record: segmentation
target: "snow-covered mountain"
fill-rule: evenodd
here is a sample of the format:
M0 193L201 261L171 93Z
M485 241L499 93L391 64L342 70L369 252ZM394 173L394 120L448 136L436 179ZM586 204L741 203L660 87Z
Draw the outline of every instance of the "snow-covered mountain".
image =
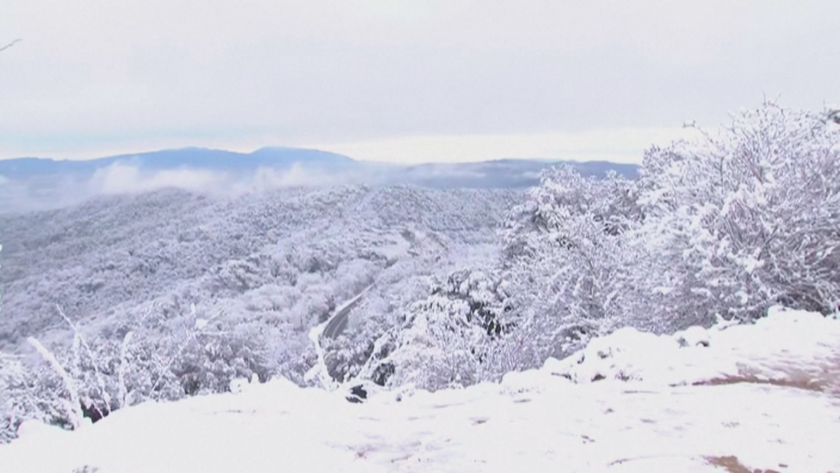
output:
M27 158L0 160L0 213L56 208L81 202L99 195L134 193L171 187L217 194L241 193L269 188L308 187L354 184L379 185L414 185L436 188L522 188L537 185L541 171L559 163L551 160L505 160L470 163L400 165L358 161L342 155L318 150L280 147L269 147L246 153L200 148L190 148L121 155L81 161L56 160L43 158ZM627 176L634 176L639 166L604 162L571 162L582 174L600 176L611 170Z
M359 163L346 156L318 150L276 147L260 148L252 153L240 153L223 150L200 148L173 149L111 156L88 160L56 160L48 158L24 158L0 160L0 174L10 179L28 178L52 175L71 175L88 176L100 169L116 164L121 164L141 167L150 171L184 168L184 167L212 171L226 171L239 172L252 171L260 167L268 167L286 169L298 163L315 168L320 167L337 170L346 169Z
M405 165L398 165L359 161L343 155L314 149L282 147L265 147L250 153L242 153L216 149L196 148L173 149L105 157L88 160L57 160L46 158L23 158L0 160L0 175L10 179L14 179L48 175L91 174L99 169L119 163L136 166L152 171L183 168L189 168L211 171L252 172L259 168L288 169L295 165L336 173L352 170L386 170L389 176L400 180L425 179L433 181L437 178L454 177L467 174L484 175L485 185L494 186L500 185L493 178L502 179L504 174L520 174L522 179L529 177L532 184L542 169L561 162L556 160L541 160L515 159L467 163L456 163ZM572 163L576 168L587 174L604 175L606 171L613 170L624 175L633 175L637 169L637 165L593 161Z

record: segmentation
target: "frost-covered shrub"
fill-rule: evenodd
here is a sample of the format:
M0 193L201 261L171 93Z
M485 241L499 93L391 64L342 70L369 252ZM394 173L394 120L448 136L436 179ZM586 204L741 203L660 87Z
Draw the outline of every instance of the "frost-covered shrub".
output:
M68 403L60 377L53 371L40 366L29 368L23 357L3 354L0 357L0 443L5 443L15 439L18 426L25 420L38 420L46 423L69 424Z
M355 343L346 337L342 336L335 340L329 339L322 339L322 345L327 371L332 378L343 382L353 378L358 375L361 369L374 353L374 342L362 343Z
M387 381L387 386L398 386L410 384L420 389L435 390L455 385L467 385L475 383L480 375L480 364L478 358L473 352L473 348L480 343L484 333L480 328L468 322L469 305L464 301L454 301L437 296L433 296L412 305L408 322L399 332L396 346L386 359L394 368L394 373Z
M409 384L432 391L453 386L465 386L494 377L494 370L487 362L487 355L493 344L514 330L514 318L509 312L504 291L500 280L483 271L459 270L440 280L432 279L430 295L411 304L403 311L400 324L377 339L369 349L366 365L359 369L359 376L382 386L394 387Z
M657 300L650 308L650 317L670 329L712 322L716 314L746 320L758 317L774 304L815 311L830 312L840 292L840 254L836 251L840 242L840 160L837 150L840 134L826 126L826 114L787 110L767 101L758 109L741 113L717 135L702 133L698 140L677 142L663 148L655 147L646 152L640 178L640 201L645 217L645 225L636 238L650 256L638 283Z
M513 308L510 303L506 285L502 279L488 271L476 270L460 270L450 273L444 281L433 280L431 294L440 296L453 301L464 301L468 307L465 314L466 321L470 324L479 326L490 337L499 337L510 332L515 327L515 315L511 313Z
M590 337L607 331L624 320L640 304L632 283L632 265L641 257L626 238L640 223L642 215L635 203L636 184L613 173L602 179L583 177L570 166L561 166L544 172L539 186L531 190L525 202L513 209L502 230L504 248L501 262L511 295L511 302L520 314L519 333L512 336L496 354L496 362L509 367L534 367L550 356L563 356L586 343Z
M85 335L82 328L65 319L74 329L74 340L69 346L45 347L33 342L43 357L28 359L4 355L0 362L0 404L3 413L0 437L7 441L14 437L17 426L24 420L34 419L70 427L78 426L82 414L96 420L115 410L149 400L170 401L193 395L228 391L231 381L238 378L251 378L254 374L263 382L274 374L262 350L265 345L265 328L244 324L229 327L222 321L187 318L191 324L178 330L161 329L154 317L144 317L131 328L123 327L114 331L121 338L109 338Z
M264 350L266 344L264 336L268 328L253 324L240 324L232 325L220 323L212 330L202 330L195 333L193 341L187 344L170 368L171 373L178 379L185 395L203 394L228 391L231 381L238 378L250 378L256 374L261 381L267 380L273 373Z

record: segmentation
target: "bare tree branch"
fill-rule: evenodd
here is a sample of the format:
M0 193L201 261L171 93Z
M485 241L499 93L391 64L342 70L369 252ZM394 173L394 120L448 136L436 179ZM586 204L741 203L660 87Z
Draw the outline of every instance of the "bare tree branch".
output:
M23 41L21 40L23 39L18 38L7 44L3 46L0 46L0 52L2 52L12 47L19 42Z

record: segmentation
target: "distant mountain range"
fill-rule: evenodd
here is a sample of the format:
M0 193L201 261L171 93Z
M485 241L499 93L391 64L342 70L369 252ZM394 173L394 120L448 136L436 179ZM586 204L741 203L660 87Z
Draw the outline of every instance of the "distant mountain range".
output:
M399 182L436 186L502 187L517 186L530 186L537 182L541 170L563 162L544 160L513 159L468 163L456 163L401 165L358 161L344 155L312 149L277 147L267 147L248 153L202 148L189 148L120 155L88 160L57 160L46 158L23 158L0 160L0 175L8 179L18 179L52 175L73 176L88 175L114 164L134 166L149 172L185 168L218 172L249 173L261 168L269 168L280 171L299 166L304 169L333 174L368 171L380 177L385 174ZM609 169L629 177L635 176L638 165L600 162L568 162L584 173L589 175L604 176Z
M67 205L96 195L143 191L164 187L179 187L191 190L235 190L301 186L344 184L361 184L374 185L403 184L437 188L526 188L538 184L541 170L564 162L533 159L513 159L468 163L450 163L407 165L361 161L343 155L319 150L281 147L267 147L248 153L202 148L186 148L112 156L89 160L57 160L46 158L24 158L0 160L0 213L48 208ZM611 170L628 177L634 177L639 169L636 165L605 162L565 162L577 168L582 174L601 177Z
M296 163L303 163L309 166L330 168L342 170L359 163L343 155L315 150L291 148L263 148L251 153L246 154L222 150L199 148L184 148L113 156L87 160L56 160L48 158L20 158L0 161L0 174L10 179L59 174L65 175L91 174L97 170L117 163L139 167L149 171L183 168L199 169L215 171L251 171L260 167L287 168Z

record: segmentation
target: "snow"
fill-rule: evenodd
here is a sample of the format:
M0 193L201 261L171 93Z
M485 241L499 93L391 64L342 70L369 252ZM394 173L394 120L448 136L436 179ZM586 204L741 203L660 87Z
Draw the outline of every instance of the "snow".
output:
M549 359L541 369L506 374L502 382L434 392L404 390L374 392L364 404L347 403L344 392L299 387L281 378L262 384L238 382L236 393L196 397L172 403L147 403L117 411L101 421L71 433L29 421L22 426L19 439L0 448L0 471L44 473L82 471L82 466L101 473L333 471L350 472L576 472L722 471L721 462L739 463L741 471L840 472L835 440L840 437L840 399L829 388L840 376L840 321L815 314L775 309L765 318L750 326L721 325L708 330L696 327L671 336L657 336L624 329L591 342L585 350L564 360ZM593 383L596 374L605 379Z
M834 366L840 377L840 326L835 319L813 313L772 308L766 318L760 319L753 325L735 325L724 323L707 330L697 326L670 336L658 336L629 329L619 329L610 336L592 340L584 350L562 361L549 359L545 367L557 375L563 375L575 382L591 382L597 378L645 380L671 386L697 383L717 379L749 376L764 380L794 380L804 382L818 378L824 369Z
M317 381L323 387L331 389L334 387L334 382L329 375L327 371L324 352L323 348L320 343L320 339L330 320L328 320L314 327L309 332L309 339L312 343L315 349L317 358L316 363L305 374L304 378L307 383L311 383Z

